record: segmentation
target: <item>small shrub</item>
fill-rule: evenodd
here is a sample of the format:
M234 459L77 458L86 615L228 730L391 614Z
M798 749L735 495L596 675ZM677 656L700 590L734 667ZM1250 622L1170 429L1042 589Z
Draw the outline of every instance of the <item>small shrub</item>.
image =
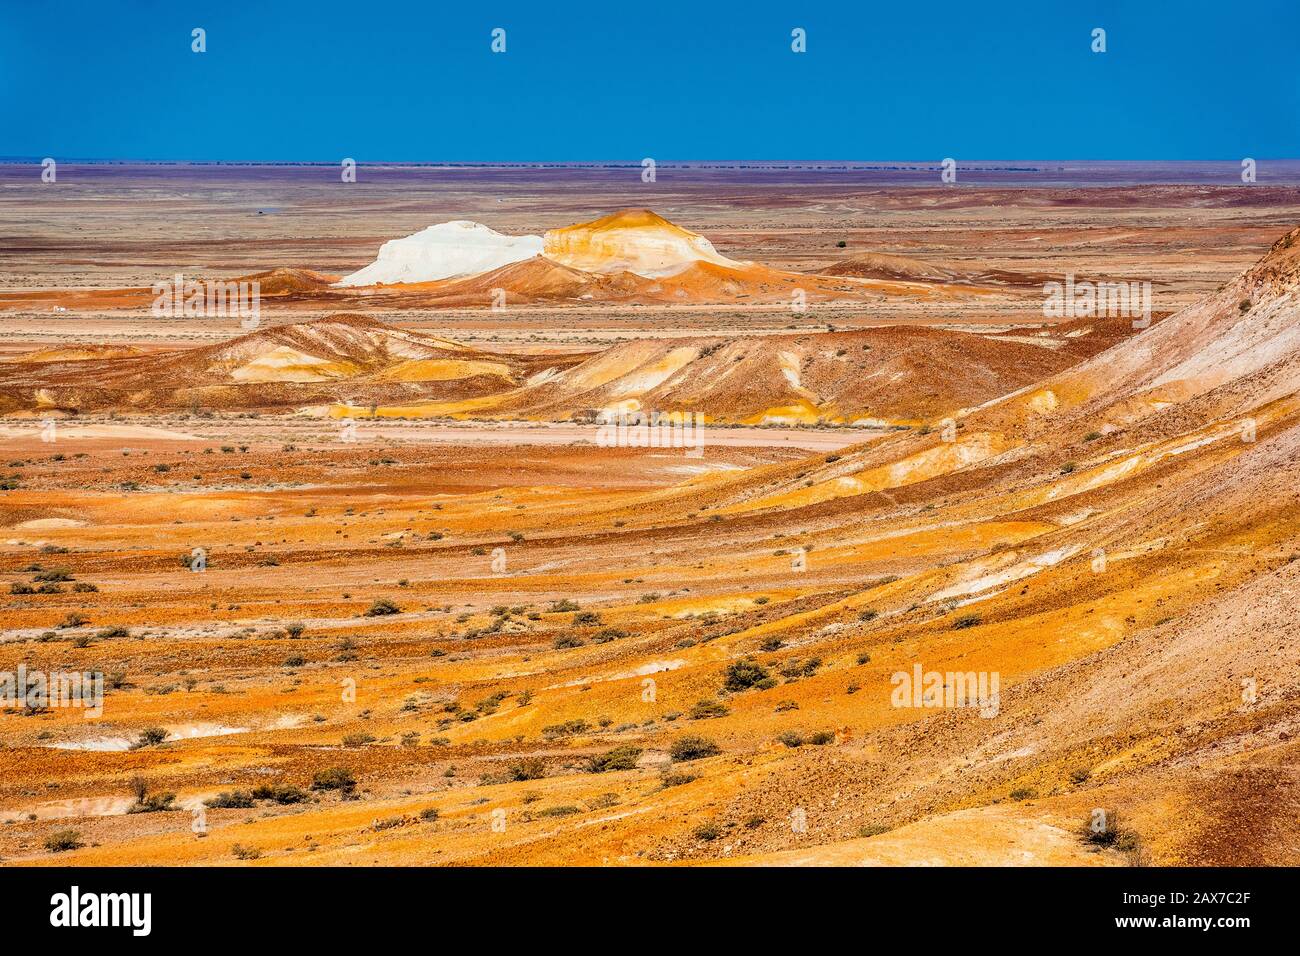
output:
M724 684L726 690L736 692L746 690L769 678L770 674L763 665L749 658L745 658L731 664L727 669Z
M641 748L630 745L625 745L613 749L603 754L594 756L589 761L589 771L595 773L634 769L642 752Z
M177 796L173 793L162 793L151 796L141 793L137 798L137 802L127 809L127 814L173 811L181 809L173 804Z
M364 612L364 616L371 617L393 615L400 613L400 609L395 603L388 599L381 598L374 601L369 609Z
M53 832L43 843L46 850L52 853L64 852L74 850L83 846L80 832L72 829L66 829Z
M255 806L253 797L249 792L236 790L237 791L223 792L204 801L205 807L220 809L249 809Z
M278 783L274 784L262 784L255 788L250 796L254 799L269 800L280 805L288 805L306 802L308 794L299 788L288 784Z
M687 735L673 742L669 751L671 758L675 761L689 761L714 756L721 753L721 748L711 739L696 735Z
M1127 857L1130 865L1147 865L1149 855L1142 845L1140 836L1134 831L1121 827L1119 814L1112 811L1094 811L1085 820L1082 832L1083 839L1088 843L1099 848L1111 848L1119 851Z
M540 779L545 776L545 763L541 758L529 757L513 763L508 767L507 772L509 779L513 781L523 781Z
M586 720L580 718L557 724L543 726L543 735L549 738L572 735L585 732L590 726Z
M698 826L691 832L696 839L703 841L708 842L718 839L722 836L722 829L715 823L709 822Z
M346 768L340 767L335 767L317 772L314 776L310 789L317 790L336 790L342 793L350 793L355 790L356 782L352 772Z
M166 730L160 727L151 727L141 731L136 741L132 746L132 749L140 749L159 745L166 741L167 735Z
M730 712L726 706L716 700L708 699L702 699L693 706L689 715L692 720L712 719L727 716Z
M671 787L685 785L699 778L697 775L687 773L675 772L671 772L663 774L660 779L661 787L666 789Z

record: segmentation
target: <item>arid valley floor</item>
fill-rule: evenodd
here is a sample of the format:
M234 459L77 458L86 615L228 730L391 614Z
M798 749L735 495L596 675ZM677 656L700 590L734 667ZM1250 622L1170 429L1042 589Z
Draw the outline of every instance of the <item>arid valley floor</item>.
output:
M1247 187L1224 168L975 167L949 187L930 169L664 167L646 184L638 167L374 168L343 184L335 167L68 166L47 186L29 168L0 164L0 672L102 671L108 690L98 720L74 708L0 708L0 863L19 865L1132 865L1296 865L1300 858L1300 165ZM373 261L382 243L458 219L546 242L542 253L477 275L386 285L336 285ZM153 316L151 285L180 273L196 279L259 278L261 319ZM1151 282L1151 319L1043 316L1044 285L1065 280ZM894 676L922 672L998 674L995 709L897 706ZM602 412L699 412L701 448L616 446L597 440ZM684 249L697 258L661 270L645 263Z

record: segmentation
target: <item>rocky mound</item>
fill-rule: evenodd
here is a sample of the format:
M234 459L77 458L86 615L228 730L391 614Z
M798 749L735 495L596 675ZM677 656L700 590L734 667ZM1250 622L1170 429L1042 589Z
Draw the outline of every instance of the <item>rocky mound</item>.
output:
M70 362L128 357L142 354L142 350L132 346L119 346L104 344L84 344L65 347L48 347L34 350L16 357L14 361L27 363Z
M671 275L694 263L707 262L725 266L739 265L720 255L706 238L676 225L647 209L634 208L621 210L596 220L548 231L545 236L544 255L559 263L589 272L614 273L625 271L651 278Z
M278 268L239 277L232 281L241 282L255 281L259 283L259 294L264 295L279 296L317 292L327 289L338 280L337 276L328 275L311 270L295 268Z
M393 328L363 315L339 314L318 320L263 329L214 345L142 355L11 364L0 375L0 407L5 411L42 409L78 412L110 407L145 411L175 408L273 408L356 400L367 404L434 398L468 398L507 391L537 372L565 367L583 356L527 357L483 352L437 336Z
M891 327L848 332L696 339L641 339L618 344L576 365L497 397L490 405L476 404L475 414L560 420L620 410L697 411L714 421L751 424L789 424L800 423L917 424L969 408L1017 390L1078 361L1078 356L1053 346L1057 338L1035 344L931 328Z
M348 287L403 283L421 283L485 273L509 263L531 258L542 251L542 239L536 236L512 236L501 234L481 224L465 220L457 220L434 225L412 235L386 242L381 246L376 261L339 281L338 286Z

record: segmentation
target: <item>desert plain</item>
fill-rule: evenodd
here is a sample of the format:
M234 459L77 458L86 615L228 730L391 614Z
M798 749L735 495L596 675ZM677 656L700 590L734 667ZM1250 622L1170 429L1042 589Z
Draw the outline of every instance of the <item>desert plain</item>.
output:
M1300 164L1279 163L1248 185L1231 165L1007 163L965 165L952 185L926 164L665 164L650 183L637 165L365 167L347 184L334 166L63 164L53 185L21 163L0 166L0 672L103 674L102 715L67 706L0 708L0 863L24 865L1293 865L1300 860L1300 633L1294 615L1300 565ZM473 273L349 285L389 241L462 220L531 242L526 256ZM153 283L186 279L259 282L258 316L155 315ZM1147 315L1044 315L1045 288L1074 281L1150 284ZM696 427L678 444L610 439L609 416L688 414ZM969 675L995 681L996 697L962 707L952 690ZM897 691L914 674L938 674L937 702Z

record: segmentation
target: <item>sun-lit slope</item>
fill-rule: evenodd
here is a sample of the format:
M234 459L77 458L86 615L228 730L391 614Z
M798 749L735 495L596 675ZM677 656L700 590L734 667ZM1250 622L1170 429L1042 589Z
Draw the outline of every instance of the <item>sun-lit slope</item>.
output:
M473 306L489 302L505 306L545 302L577 304L590 301L658 301L665 298L652 281L628 272L595 273L583 271L539 255L525 260L511 263L478 275L415 287L437 304Z
M15 357L12 361L28 363L65 362L121 358L140 355L143 350L133 346L120 346L90 343L79 345L46 347L32 350Z
M541 370L565 367L581 357L532 358L483 352L435 335L398 329L361 315L337 314L320 320L264 328L212 346L97 359L79 357L0 366L0 392L7 410L52 410L85 411L102 408L153 410L182 407L259 408L328 403L344 398L368 404L417 398L467 398L506 391Z
M550 230L546 233L543 254L554 261L588 272L629 272L650 278L670 275L695 262L709 262L724 266L737 266L741 264L719 254L708 239L672 223L648 209L629 207L593 221Z
M992 342L978 335L919 328L889 328L850 332L695 340L635 340L616 346L575 366L502 397L498 412L562 419L593 410L698 411L710 420L751 423L829 422L887 424L900 421L920 423L1013 391L1066 365L1072 360L1050 348L1018 343Z
M1095 421L1102 430L1131 427L1140 422L1167 422L1175 429L1185 422L1189 404L1203 420L1242 414L1275 398L1295 393L1300 374L1296 367L1300 350L1300 232L1297 228L1278 240L1259 263L1203 300L1176 313L1132 339L1033 387L1013 400L996 404L971 416L973 420L997 420L1031 434L1053 429L1059 421Z

